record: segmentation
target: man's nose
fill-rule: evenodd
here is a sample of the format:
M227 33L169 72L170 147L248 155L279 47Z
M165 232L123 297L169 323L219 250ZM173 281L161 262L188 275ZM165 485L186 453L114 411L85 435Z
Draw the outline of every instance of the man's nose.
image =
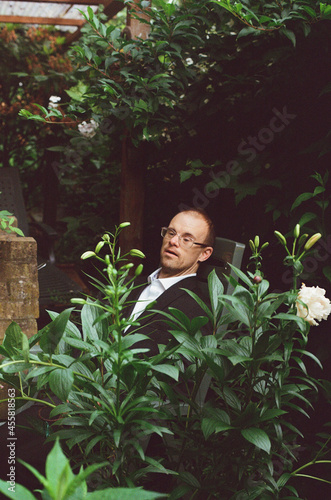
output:
M174 235L170 240L170 242L172 245L179 246L179 238L180 238L178 234Z

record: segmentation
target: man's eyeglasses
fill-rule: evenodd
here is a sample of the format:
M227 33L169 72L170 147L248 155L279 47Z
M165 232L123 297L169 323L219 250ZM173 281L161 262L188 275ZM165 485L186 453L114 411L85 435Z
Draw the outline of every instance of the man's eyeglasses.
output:
M203 247L207 247L208 245L206 244L195 242L193 238L189 236L182 236L177 233L174 229L165 227L161 227L161 235L164 239L169 240L176 236L178 237L178 241L181 247L188 249L192 247L193 245L197 245Z

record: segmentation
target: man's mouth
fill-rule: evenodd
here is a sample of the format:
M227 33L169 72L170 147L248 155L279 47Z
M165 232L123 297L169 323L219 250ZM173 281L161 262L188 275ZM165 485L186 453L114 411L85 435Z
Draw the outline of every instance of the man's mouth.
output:
M168 249L165 250L164 253L170 255L172 255L178 257L178 254L174 251L168 248Z

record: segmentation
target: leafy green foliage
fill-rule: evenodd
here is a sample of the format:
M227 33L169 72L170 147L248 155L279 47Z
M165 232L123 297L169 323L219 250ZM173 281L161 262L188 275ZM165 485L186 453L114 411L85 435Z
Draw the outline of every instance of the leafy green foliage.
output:
M106 124L99 129L95 137L89 138L82 135L77 129L78 122L66 114L67 91L71 87L80 89L80 81L68 52L65 36L53 28L15 26L8 24L0 28L1 77L0 144L0 166L7 167L18 166L20 170L24 199L27 210L33 209L33 214L43 214L44 219L50 224L51 217L47 189L58 190L57 202L63 207L61 214L63 218L55 229L64 236L57 241L56 250L58 261L77 260L86 247L85 239L88 234L91 238L115 223L118 210L117 206L118 190L118 158L110 152L109 131ZM50 97L60 100L54 104ZM91 187L91 176L94 182ZM57 248L61 241L61 249Z
M44 488L41 492L43 498L55 500L71 500L78 499L101 500L106 495L115 500L126 500L132 498L139 500L153 500L159 498L164 498L164 495L156 493L144 491L140 488L108 488L93 492L88 492L86 480L91 474L107 463L91 465L84 470L81 468L80 472L76 475L72 472L69 461L63 452L57 439L51 451L47 456L45 469L46 477L42 476L35 468L26 463L22 462L39 481ZM21 500L36 500L37 497L32 494L28 489L19 484L9 487L6 481L0 479L0 490L5 497Z
M264 3L260 2L225 2L216 0L195 2L189 1L179 5L162 1L150 6L150 34L146 40L140 38L136 40L126 39L116 25L103 23L89 8L87 13L82 12L91 29L85 29L85 38L74 47L77 59L86 78L78 94L74 88L68 92L74 100L68 110L80 112L83 108L93 110L94 116L109 116L118 129L128 129L135 145L142 141L155 141L159 144L166 135L179 130L185 106L193 95L189 88L196 82L200 82L211 66L219 65L221 61L214 61L216 46L222 44L219 34L228 35L229 31L222 9L225 9L249 27L238 32L238 38L252 34L257 35L264 31L267 36L278 30L295 44L295 32L286 27L294 21L296 30L301 30L301 25L307 26L321 18L319 3L314 1L312 8L305 2ZM201 98L201 103L208 98L208 92L205 88L205 95ZM216 66L213 70L222 71ZM200 172L195 169L195 176ZM307 27L306 35L310 32Z
M165 199L178 192L177 179L190 184L180 188L188 202L207 205L211 197L217 215L222 202L216 198L220 190L231 204L234 192L236 203L243 202L245 198L255 196L254 202L273 210L275 219L283 213L290 213L286 201L293 186L293 178L300 177L301 151L303 145L293 146L292 130L279 134L270 132L275 144L264 144L264 139L255 147L258 134L268 126L275 105L280 112L283 106L294 109L292 116L303 110L304 104L298 104L291 89L299 87L307 75L310 51L319 53L321 57L328 57L325 51L329 20L327 16L321 16L320 2L233 2L185 1L177 4L164 2L153 3L150 11L151 31L147 40L128 40L118 27L104 22L91 13L85 14L90 24L84 28L84 35L74 49L83 81L80 89L74 88L74 97L68 109L79 117L81 112L98 120L109 119L113 127L110 137L117 139L123 136L148 152L148 165L147 188L151 192L146 204L155 205L156 201L152 191L153 180L161 177L168 182L163 182ZM324 80L316 84L315 94L302 90L312 102L322 90ZM196 177L201 177L201 195L196 199ZM147 219L153 219L153 210L147 210ZM114 151L118 152L119 141L115 140ZM239 207L238 217L243 216Z
M139 343L147 338L139 329L139 320L133 320L124 313L135 278L142 272L142 265L135 267L128 259L144 255L136 248L123 255L117 247L120 231L130 224L122 223L113 233L105 233L95 249L82 254L82 259L94 259L103 265L99 279L94 280L100 295L99 299L73 299L74 304L81 305L79 329L70 319L71 309L51 314L52 322L29 340L15 323L8 328L0 352L3 357L0 367L1 378L16 388L18 400L44 402L37 394L41 390L50 396L44 403L52 408L51 417L55 419L49 439L59 439L65 443L67 452L74 463L87 466L83 479L93 470L89 485L126 486L140 485L154 473L168 474L172 499L186 494L197 497L220 496L225 500L242 497L284 499L298 494L291 481L315 461L293 469L304 439L301 418L310 416L319 387L327 392L327 384L309 375L307 359L321 367L319 359L307 349L309 324L296 313L298 264L316 240L315 235L299 245L300 227L295 227L291 252L288 238L276 232L286 252L285 264L293 269L293 289L283 293L272 293L262 271L262 252L266 247L257 235L251 242L253 271L244 272L232 266L235 276L227 277L234 290L231 295L224 294L224 287L214 271L208 277L210 308L191 292L200 304L206 316L189 320L180 310L170 307L163 315L173 339L168 346L161 346L157 355L151 356ZM50 495L76 488L85 488L78 476L74 477L66 461L56 458L57 466L51 465L52 457L46 467L47 479L38 476ZM148 439L156 435L162 438L163 448L149 456ZM329 464L322 453L324 443L318 456L318 463ZM208 335L202 335L201 330L209 322L210 328ZM39 340L40 352L31 349ZM57 446L51 457L62 453ZM56 477L50 478L49 472L54 468ZM55 394L60 403L53 402ZM63 477L64 485L57 478Z
M324 261L328 260L324 256L320 257L320 250L328 249L329 233L328 229L330 218L330 196L328 193L328 187L329 173L327 170L323 176L320 173L316 172L309 177L315 180L315 186L312 191L302 192L295 200L292 205L291 210L295 215L300 217L299 223L307 235L317 231L322 235L322 248L320 244L318 248L313 248L311 252L311 258L316 259L316 263L322 261L321 271L328 282L331 282L331 269L328 264L324 265ZM318 278L316 271L320 271L317 267L306 279L317 282Z
M38 122L28 122L18 118L18 114L22 108L26 108L26 113L38 115L38 106L44 108L48 106L49 100L52 95L62 95L64 86L70 85L71 64L63 49L65 38L53 28L19 27L11 24L7 24L0 27L1 79L0 96L1 100L0 123L1 136L0 141L0 166L7 167L19 165L27 180L32 180L42 161L45 143L52 132L44 126L40 117ZM31 196L36 197L37 193L33 190L34 182L29 185Z
M106 233L93 251L84 253L82 259L94 257L104 265L104 279L96 280L95 285L102 295L100 299L75 299L76 304L83 304L80 314L81 320L81 331L70 320L73 307L58 313L51 313L52 322L28 340L18 325L12 324L7 330L0 352L5 358L1 366L2 377L14 386L23 400L43 401L35 396L41 389L51 395L47 406L53 408L51 416L57 419L54 426L59 426L60 430L53 429L50 439L60 438L65 440L73 460L86 464L103 462L107 456L107 467L103 464L102 480L109 484L131 485L148 472L168 472L161 464L156 464L144 452L143 442L155 433L161 436L170 432L160 421L154 422L155 413L162 419L162 400L154 386L154 377L164 380L178 380L178 369L167 361L168 351L149 358L142 356L149 349L139 347L138 343L147 338L137 331L140 324L125 317L123 313L126 298L133 285L134 278L142 271L142 266L138 266L133 277L128 276L133 264L127 261L132 257L144 257L143 253L135 248L123 256L117 248L119 233L126 224L122 223L113 234ZM128 326L135 326L133 333L124 334ZM39 341L39 351L29 350ZM60 404L54 404L52 394L60 400Z
M1 210L0 213L0 229L8 234L13 233L17 234L21 236L24 236L23 232L18 228L13 225L15 220L14 215L9 212L6 210ZM0 194L1 196L1 191Z
M201 199L208 203L212 197L216 215L222 203L217 195L220 189L235 211L233 200L245 204L247 196L260 206L273 211L274 219L289 214L289 194L302 172L322 163L321 151L328 152L329 139L323 127L320 133L323 138L317 142L309 116L304 116L285 132L274 134L274 143L259 142L257 148L253 148L254 140L269 124L274 106L281 112L284 105L293 116L315 108L314 115L318 116L328 88L327 74L323 69L328 62L329 13L328 4L314 1L276 2L217 2L188 0L184 2L153 2L151 10L151 34L147 40L128 40L117 23L108 23L103 15L96 16L90 11L84 12L88 22L71 53L71 60L77 71L73 74L58 74L69 82L61 89L62 102L61 111L69 116L68 130L60 117L53 123L55 111L46 110L47 123L42 124L42 110L38 110L37 122L20 120L22 126L30 131L23 135L35 143L22 148L25 163L32 152L34 157L25 173L28 183L45 149L52 152L52 160L56 174L60 180L62 224L60 228L64 233L57 256L64 260L75 249L73 258L77 258L90 240L118 221L119 169L123 136L145 151L148 166L146 228L155 223L155 212L149 209L157 201L152 189L156 179L161 180L164 200L184 198L194 205L197 176L201 178ZM76 129L77 123L92 119L99 123L99 129L93 138L84 137ZM316 152L312 158L299 156L303 143L316 141ZM49 85L51 78L46 74L37 74L39 85ZM36 126L48 135L43 144L34 132ZM309 136L294 142L294 136L301 138L300 122ZM313 78L312 65L321 60ZM245 206L238 209L237 217L241 219ZM185 186L178 187L178 179L187 182ZM46 96L39 104L46 109ZM261 224L269 224L260 216ZM30 102L37 101L32 94Z
M228 278L235 289L231 296L223 295L221 283L214 272L209 277L209 291L212 310L207 313L209 318L215 318L214 335L201 336L199 331L194 332L177 310L173 318L167 315L170 330L181 345L176 353L181 355L189 365L179 363L186 390L184 398L174 393L169 386L163 386L169 402L169 424L174 436L165 439L169 463L176 470L180 470L179 484L172 494L172 498L180 498L183 493L204 497L217 495L225 499L244 498L287 498L290 494L298 495L290 480L299 472L292 469L299 454L293 452L296 448L300 451L303 435L297 421L300 414L308 417L320 382L309 375L304 360L310 358L320 365L319 361L307 348L309 324L296 315L295 299L297 292L293 289L282 294L270 293L268 280L264 280L261 265L261 248L267 248L256 236L252 242L254 271L246 273L233 268L239 279ZM207 400L200 396L200 390L206 382L209 387ZM293 274L295 287L297 272L295 263L292 259ZM300 236L300 231L296 229L294 244ZM224 317L229 324L225 332L223 326ZM303 258L302 252L298 249L297 259ZM171 418L171 414L175 414L177 419Z
M228 0L224 1L214 0L210 0L214 3L225 9L229 12L242 23L247 26L237 33L238 38L254 34L256 35L262 32L271 32L277 30L291 41L295 47L296 39L295 32L286 27L292 22L296 21L298 26L302 26L306 36L310 31L310 24L323 19L330 19L330 9L327 9L325 4L318 2L297 1L297 2L288 1L278 2L276 1L267 3L248 0L242 3L235 1Z
M316 181L317 185L312 192L304 192L299 195L292 204L291 211L296 209L310 199L315 205L314 209L321 213L319 215L311 211L303 213L300 219L299 224L307 231L311 232L311 225L325 236L327 235L326 226L328 218L328 214L327 210L330 205L330 200L328 194L328 188L327 184L329 176L328 170L323 176L317 172L309 177Z

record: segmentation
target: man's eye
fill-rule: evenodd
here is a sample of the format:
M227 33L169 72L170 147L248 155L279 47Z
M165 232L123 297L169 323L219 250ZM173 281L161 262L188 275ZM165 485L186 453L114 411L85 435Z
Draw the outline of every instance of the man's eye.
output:
M182 238L185 243L188 243L192 241L190 237L184 237Z
M168 228L167 234L172 237L176 235L176 232L173 230L169 230Z

